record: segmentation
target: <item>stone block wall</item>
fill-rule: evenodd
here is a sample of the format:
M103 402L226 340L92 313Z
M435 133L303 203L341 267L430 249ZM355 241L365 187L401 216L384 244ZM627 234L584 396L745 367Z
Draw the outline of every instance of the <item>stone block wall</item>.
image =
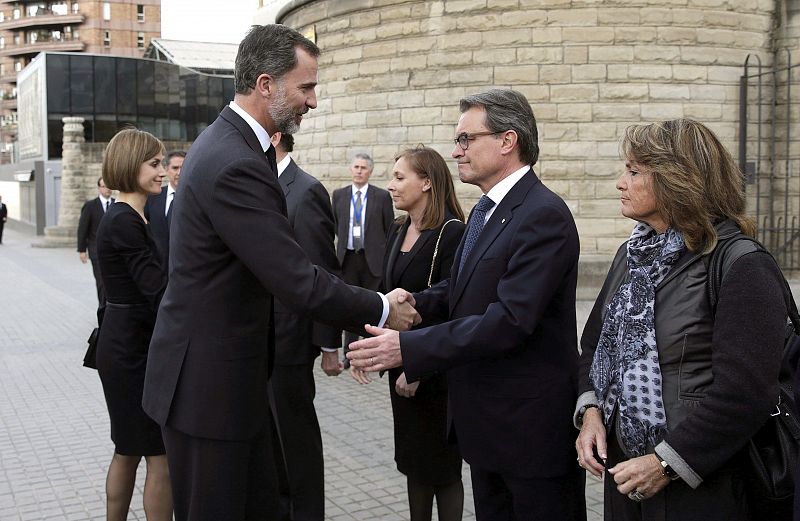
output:
M627 236L633 224L620 216L615 181L622 169L618 143L624 128L630 124L685 116L699 119L715 130L733 154L737 155L738 83L746 55L756 53L770 66L776 3L770 0L312 0L295 2L279 16L279 21L306 33L312 30L321 49L317 110L311 112L297 136L296 155L300 164L333 188L348 182L347 163L355 152L366 151L376 159L375 183L386 184L393 155L401 148L421 142L432 146L450 158L460 96L494 87L511 87L524 93L530 100L539 125L541 154L537 169L545 183L564 197L575 215L582 238L582 255L609 256ZM479 192L462 184L459 189L465 209L471 207Z

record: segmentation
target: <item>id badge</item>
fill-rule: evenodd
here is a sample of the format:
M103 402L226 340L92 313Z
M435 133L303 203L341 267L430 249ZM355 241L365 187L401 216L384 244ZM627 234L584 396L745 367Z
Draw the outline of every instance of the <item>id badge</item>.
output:
M357 225L352 227L352 234L353 238L361 238L361 225Z

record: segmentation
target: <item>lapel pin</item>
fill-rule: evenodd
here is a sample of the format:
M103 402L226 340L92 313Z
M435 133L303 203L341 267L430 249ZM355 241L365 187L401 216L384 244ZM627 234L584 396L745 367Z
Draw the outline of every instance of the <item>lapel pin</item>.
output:
M506 220L504 217L501 221L501 225L502 224L506 222Z

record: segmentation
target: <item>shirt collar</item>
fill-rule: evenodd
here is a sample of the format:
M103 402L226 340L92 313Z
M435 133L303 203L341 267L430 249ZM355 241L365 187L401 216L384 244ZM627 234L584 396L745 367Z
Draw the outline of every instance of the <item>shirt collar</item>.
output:
M102 205L105 208L107 202L108 202L112 199L110 198L106 198L101 195L98 195L98 199L99 198Z
M363 187L359 188L354 184L351 185L352 190L352 194L354 197L357 191L361 191L362 194L366 194L367 190L369 186L369 182L363 186Z
M280 176L288 166L291 160L291 156L287 153L285 157L279 162L277 164L278 177L281 177Z
M171 184L168 184L167 187L167 196L169 196L176 192L177 191L173 188Z
M496 206L500 204L503 199L511 190L515 185L531 168L529 165L525 165L525 166L512 173L492 187L489 192L485 194L488 197L494 202Z
M270 136L266 130L254 118L238 105L235 101L231 101L229 107L235 112L244 119L247 124L251 127L259 141L263 152L266 152L271 145Z

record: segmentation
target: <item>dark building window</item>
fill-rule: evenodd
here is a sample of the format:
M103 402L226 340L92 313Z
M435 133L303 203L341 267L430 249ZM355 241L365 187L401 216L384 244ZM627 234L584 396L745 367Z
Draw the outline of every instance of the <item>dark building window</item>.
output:
M46 69L48 140L49 158L61 157L63 126L61 119L66 116L83 116L87 142L106 142L121 128L131 126L154 133L158 137L165 140L192 141L211 123L234 94L233 78L203 75L165 62L121 57L47 53L45 63ZM64 89L64 85L70 85L70 89Z
M137 20L140 22L144 22L145 18L144 5L138 3L137 8Z
M140 48L144 48L145 44L145 36L143 32L139 32L137 36L137 47Z
M104 33L103 46L106 47L110 47L111 43L111 36L110 31L105 31Z

